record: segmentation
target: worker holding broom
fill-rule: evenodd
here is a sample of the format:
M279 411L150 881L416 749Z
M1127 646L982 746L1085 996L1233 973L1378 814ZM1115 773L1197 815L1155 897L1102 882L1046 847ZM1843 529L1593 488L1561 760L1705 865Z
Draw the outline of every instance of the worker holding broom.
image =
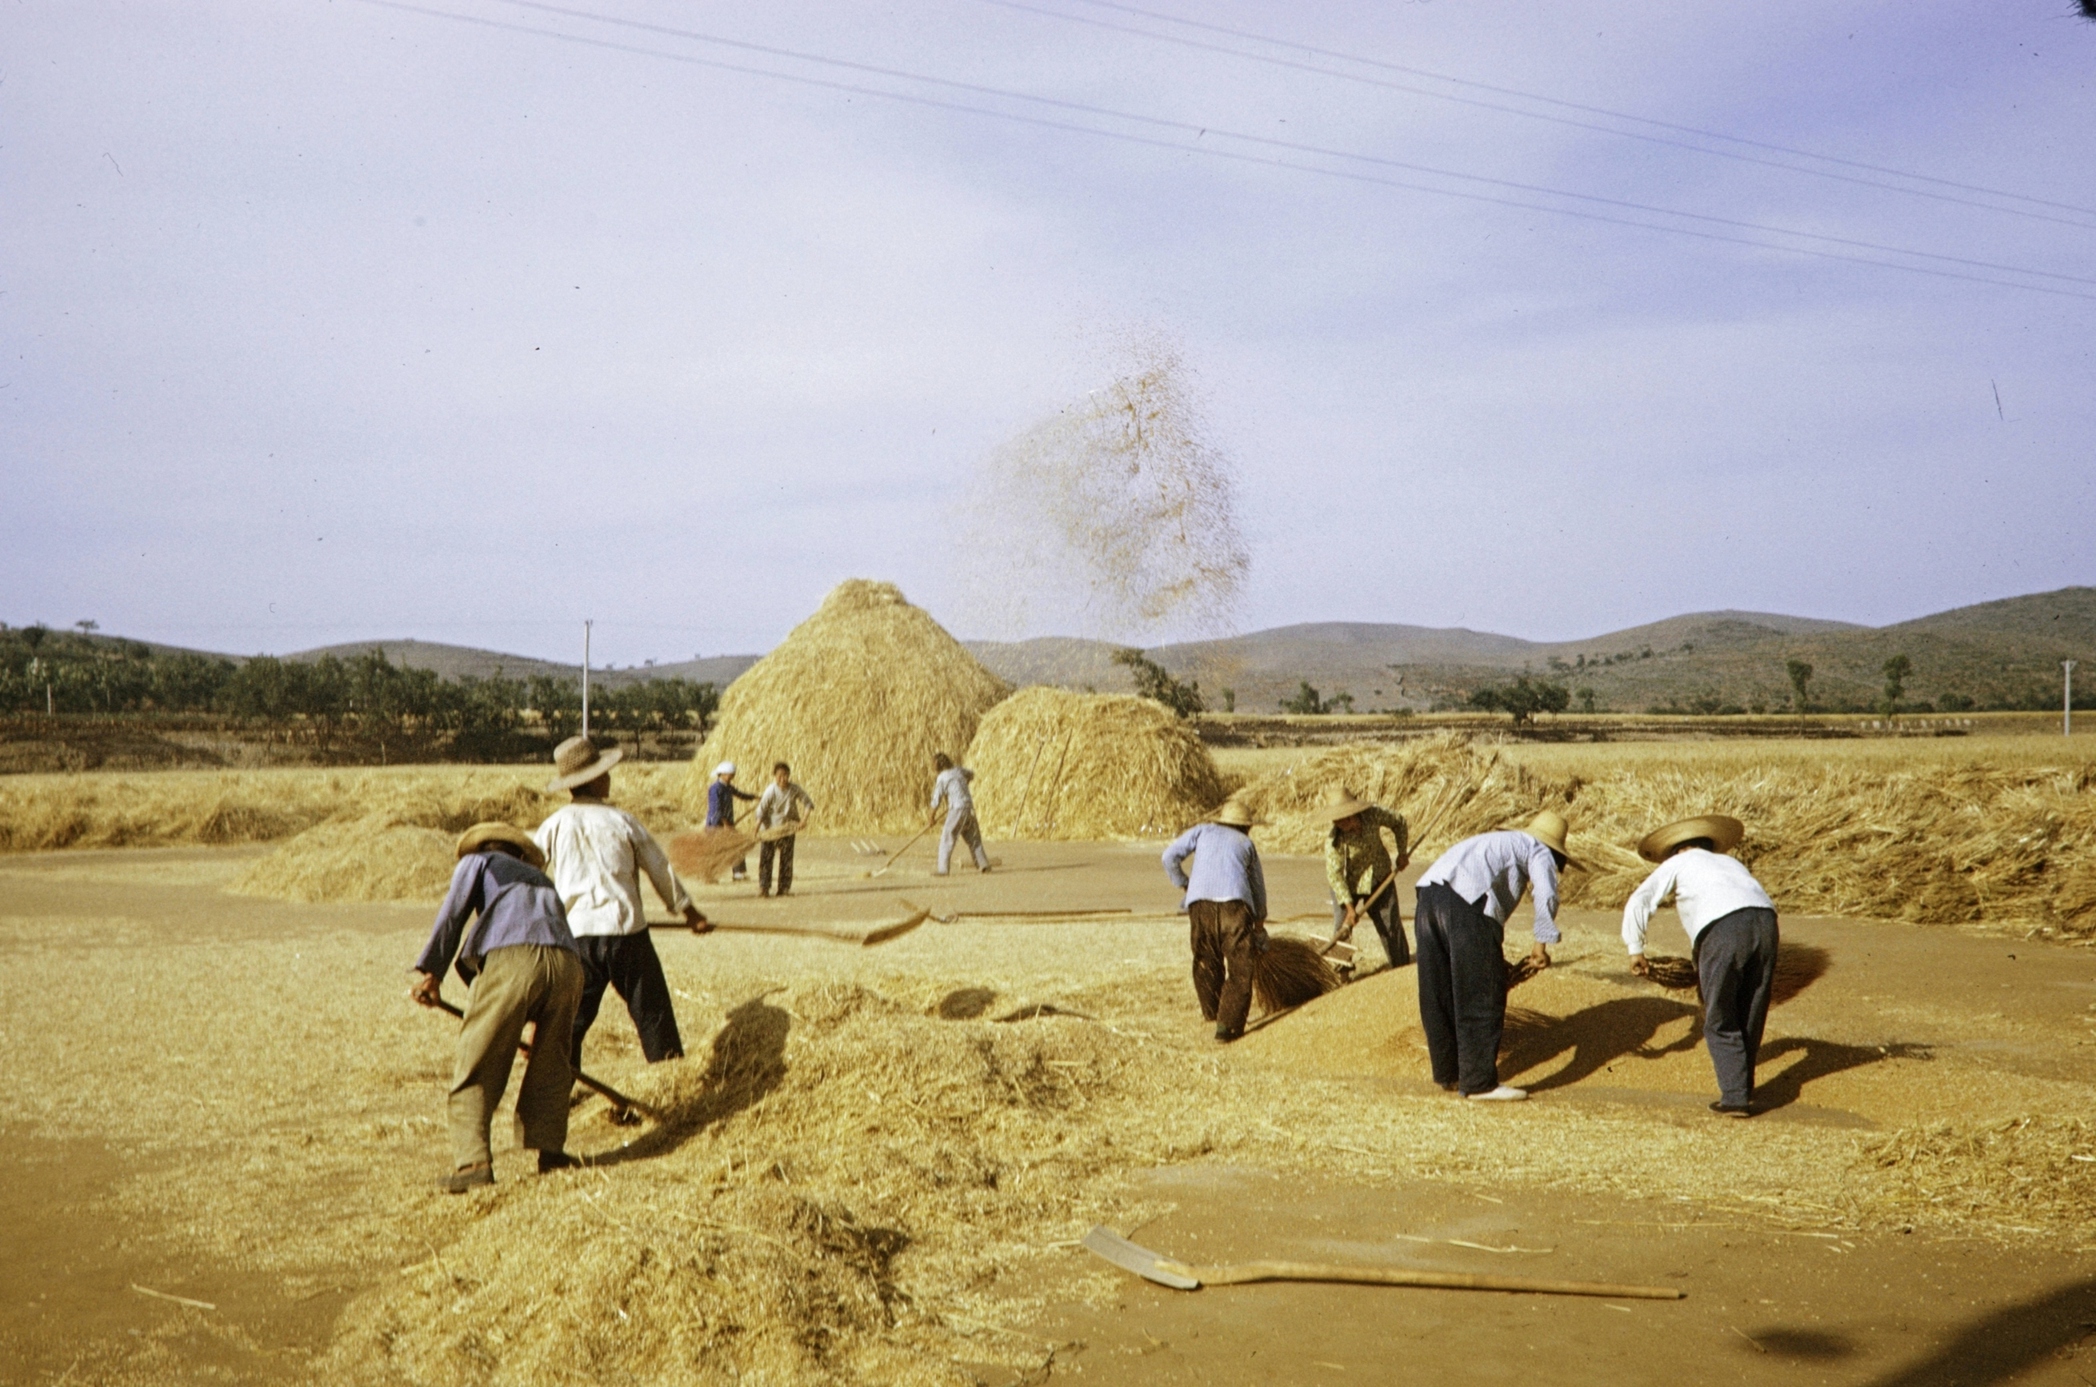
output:
M980 874L991 870L991 862L984 846L969 787L975 772L956 765L946 753L938 752L934 758L936 776L931 799L931 810L936 815L943 801L947 810L938 850L935 874L943 876L948 874L956 840L966 841Z
M572 801L549 816L533 835L564 905L586 974L572 1028L571 1063L580 1069L584 1040L599 1011L606 987L614 988L627 1007L650 1064L684 1056L666 977L651 939L640 894L640 874L645 870L659 896L697 934L712 928L686 894L662 849L636 817L610 804L611 769L623 756L618 747L600 751L586 735L563 741L555 751L555 775L547 790L569 789Z
M1417 939L1419 1005L1436 1084L1474 1100L1516 1101L1528 1098L1525 1090L1499 1083L1497 1059L1504 1026L1509 975L1503 953L1504 923L1527 891L1534 892L1534 947L1521 967L1531 970L1549 967L1548 945L1561 938L1555 924L1558 876L1569 864L1566 819L1552 811L1543 811L1524 828L1477 835L1454 844L1420 876L1416 889L1415 931Z
M1249 834L1256 820L1241 802L1227 799L1211 821L1195 825L1166 848L1161 858L1169 880L1185 892L1182 905L1190 917L1194 986L1204 1020L1215 1023L1215 1040L1228 1043L1242 1036L1253 994L1256 957L1266 949L1267 897L1260 858ZM1191 874L1183 867L1188 856L1194 858Z
M1336 788L1323 809L1332 826L1326 841L1325 860L1334 913L1334 939L1347 941L1364 914L1374 927L1391 967L1403 967L1411 962L1411 952L1404 933L1393 876L1409 863L1409 829L1405 818L1378 805L1363 802L1345 788ZM1386 830L1392 835L1396 860L1384 846L1381 834Z
M758 800L755 816L760 839L759 862L760 897L772 895L774 862L777 867L777 896L783 897L791 893L795 844L798 830L805 827L814 810L813 802L802 787L792 780L789 764L781 760L773 765L773 783L765 788ZM792 831L766 838L766 830L776 830L787 825L792 825Z
M737 767L733 761L724 761L716 767L713 780L708 786L706 815L704 825L708 829L722 829L731 831L735 828L736 800L754 801L759 797L734 785ZM739 857L733 864L730 880L739 881L747 879L747 861ZM716 879L710 874L708 880Z
M1636 975L1650 972L1644 951L1650 917L1671 897L1691 945L1704 1012L1704 1035L1721 1094L1710 1110L1730 1118L1751 1118L1758 1052L1774 985L1780 941L1777 915L1770 897L1743 864L1727 854L1744 839L1744 825L1735 818L1713 815L1681 820L1650 832L1637 846L1641 857L1658 865L1626 902L1621 933Z
M508 823L484 822L468 829L456 843L457 864L429 940L414 968L410 996L423 1006L439 1007L443 974L454 965L470 988L448 1102L454 1168L438 1185L453 1194L494 1183L489 1135L491 1118L502 1098L526 1024L534 1027L534 1043L515 1106L525 1148L537 1151L540 1174L576 1164L565 1152L573 1071L567 1042L584 984L584 968L559 893L542 871L547 859L529 836Z

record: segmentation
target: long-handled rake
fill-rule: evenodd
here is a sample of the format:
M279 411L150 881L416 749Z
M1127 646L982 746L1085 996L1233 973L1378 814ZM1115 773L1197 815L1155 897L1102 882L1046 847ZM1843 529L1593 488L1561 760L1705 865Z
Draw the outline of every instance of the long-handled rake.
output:
M660 1122L661 1116L657 1110L584 1073L578 1068L575 1074L576 1082L605 1098L612 1105L614 1118L618 1118L629 1112L636 1112ZM433 1003L435 1008L463 1021L466 1012L451 1003L440 998ZM533 1054L532 1044L519 1040L518 1051L528 1058Z

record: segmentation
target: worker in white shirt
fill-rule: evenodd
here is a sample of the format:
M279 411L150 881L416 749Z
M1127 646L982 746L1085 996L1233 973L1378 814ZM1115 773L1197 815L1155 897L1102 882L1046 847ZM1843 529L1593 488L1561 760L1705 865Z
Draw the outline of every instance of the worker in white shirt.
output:
M1420 1010L1435 1082L1468 1098L1489 1101L1524 1101L1527 1091L1500 1083L1497 1062L1506 1011L1507 971L1503 951L1504 923L1527 891L1534 892L1534 945L1528 960L1533 967L1549 967L1548 944L1557 942L1558 875L1569 865L1566 819L1552 811L1543 811L1523 829L1480 834L1451 845L1418 879L1414 922Z
M956 841L965 842L979 872L989 872L991 861L984 846L973 802L970 785L975 773L966 767L957 766L945 752L938 752L933 760L936 773L930 808L935 816L944 802L947 811L938 849L935 875L947 876Z
M609 986L624 1000L650 1064L684 1056L667 980L649 934L640 892L640 874L645 871L660 898L697 934L713 928L688 897L659 845L635 816L610 804L611 769L623 756L619 747L601 751L584 735L562 741L555 754L556 775L547 790L569 789L572 801L547 818L532 835L564 907L584 969L584 983L572 1030L572 1064L580 1068L584 1041Z
M799 830L805 828L814 811L813 801L798 783L792 780L788 763L781 761L774 764L772 783L760 794L754 816L760 839L759 864L759 896L772 896L774 865L777 869L776 895L783 898L791 893L794 868L795 841ZM766 837L767 830L775 831L791 825L792 831L779 836Z
M1713 815L1675 822L1650 833L1638 844L1640 856L1659 865L1628 899L1621 931L1635 974L1648 972L1644 951L1650 917L1671 897L1692 946L1705 1013L1703 1032L1721 1092L1711 1111L1734 1118L1752 1117L1755 1068L1772 992L1780 941L1777 915L1770 897L1744 865L1726 854L1744 838L1744 826L1737 819Z

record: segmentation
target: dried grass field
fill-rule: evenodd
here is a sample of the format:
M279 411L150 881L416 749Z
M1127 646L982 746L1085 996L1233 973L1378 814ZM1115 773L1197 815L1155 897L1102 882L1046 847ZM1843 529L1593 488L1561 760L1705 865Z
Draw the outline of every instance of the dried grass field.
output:
M593 1034L585 1067L663 1109L663 1123L618 1128L595 1099L578 1107L573 1146L597 1164L543 1180L505 1151L495 1189L454 1199L435 1193L452 1025L404 1000L404 971L428 925L428 900L302 902L239 892L302 830L372 817L434 835L494 802L529 820L544 769L10 779L0 790L0 958L9 1085L0 1113L5 1218L17 1241L0 1274L0 1360L20 1382L861 1382L1310 1380L1214 1359L1249 1323L1211 1325L1203 1347L1167 1324L1230 1303L1285 1320L1301 1365L1346 1350L1350 1324L1444 1368L1440 1381L1548 1370L1560 1381L1613 1381L1706 1341L1747 1381L1892 1381L1911 1362L1953 1362L1964 1380L2072 1383L2081 1302L2096 1206L2096 952L2053 937L1817 917L1784 898L1786 935L1830 950L1832 971L1772 1017L1762 1080L1775 1110L1749 1124L1713 1121L1692 1002L1629 978L1609 910L1572 910L1560 966L1515 993L1504 1067L1537 1101L1489 1112L1443 1097L1427 1083L1408 971L1372 976L1219 1050L1204 1034L1187 985L1185 931L1148 843L997 843L998 873L934 880L924 844L877 882L844 840L805 841L797 899L759 903L748 887L698 888L705 909L724 920L874 921L918 905L958 916L876 949L751 936L659 934L691 1058L649 1069L615 1003ZM1405 1211L1402 1230L1347 1254L1426 1267L1621 1280L1680 1275L1691 1299L1623 1314L1600 1302L1455 1311L1407 1292L1206 1291L1174 1302L1072 1247L1095 1221L1281 1257L1333 1246L1337 1208ZM1518 1313L1596 1349L1590 1361L1528 1360L1527 1337L1418 1339L1434 1315ZM631 767L614 787L662 835L688 825L683 768ZM1320 864L1274 851L1268 870L1283 929L1309 930L1324 905ZM2048 763L2004 758L1989 774L2052 776L2023 790L2071 825L2090 795ZM1662 766L1696 793L1768 777L1767 761L1687 763L1673 746ZM1515 800L1602 768L1524 762L1502 791ZM1460 748L1383 770L1427 788L1471 764ZM2044 1344L2017 1360L1939 1359L1965 1340ZM380 870L368 835L314 858ZM1221 757L1223 773L1251 783L1298 764L1247 766ZM1937 771L1888 763L1857 766L1880 779ZM1846 1357L1781 1347L1829 1343L1840 1319ZM2051 1294L2059 1314L2013 1318Z

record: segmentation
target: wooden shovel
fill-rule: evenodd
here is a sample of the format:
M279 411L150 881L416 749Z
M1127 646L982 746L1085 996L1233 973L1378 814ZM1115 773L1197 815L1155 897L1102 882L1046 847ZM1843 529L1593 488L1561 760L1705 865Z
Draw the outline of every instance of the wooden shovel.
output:
M940 821L939 815L935 817L891 855L880 867L869 870L860 875L865 879L877 878L885 874L897 860L936 826Z
M1180 1290L1193 1290L1205 1285L1233 1285L1277 1281L1341 1283L1667 1300L1685 1299L1687 1291L1676 1288L1423 1271L1402 1268L1275 1261L1266 1261L1223 1266L1195 1266L1173 1261L1116 1234L1102 1226L1095 1226L1082 1241L1083 1247L1104 1259L1155 1283Z
M578 1083L603 1097L613 1105L615 1112L626 1111L638 1112L659 1122L662 1118L657 1110L589 1076L577 1068L575 1078ZM435 1001L435 1007L463 1021L466 1013L458 1007L440 998ZM518 1050L528 1058L533 1054L532 1044L519 1041Z
M714 931L811 937L867 947L883 944L913 931L930 918L930 910L916 909L904 919L860 928L799 925L784 923L748 923L713 920L709 922ZM689 930L682 920L648 921L651 929Z

